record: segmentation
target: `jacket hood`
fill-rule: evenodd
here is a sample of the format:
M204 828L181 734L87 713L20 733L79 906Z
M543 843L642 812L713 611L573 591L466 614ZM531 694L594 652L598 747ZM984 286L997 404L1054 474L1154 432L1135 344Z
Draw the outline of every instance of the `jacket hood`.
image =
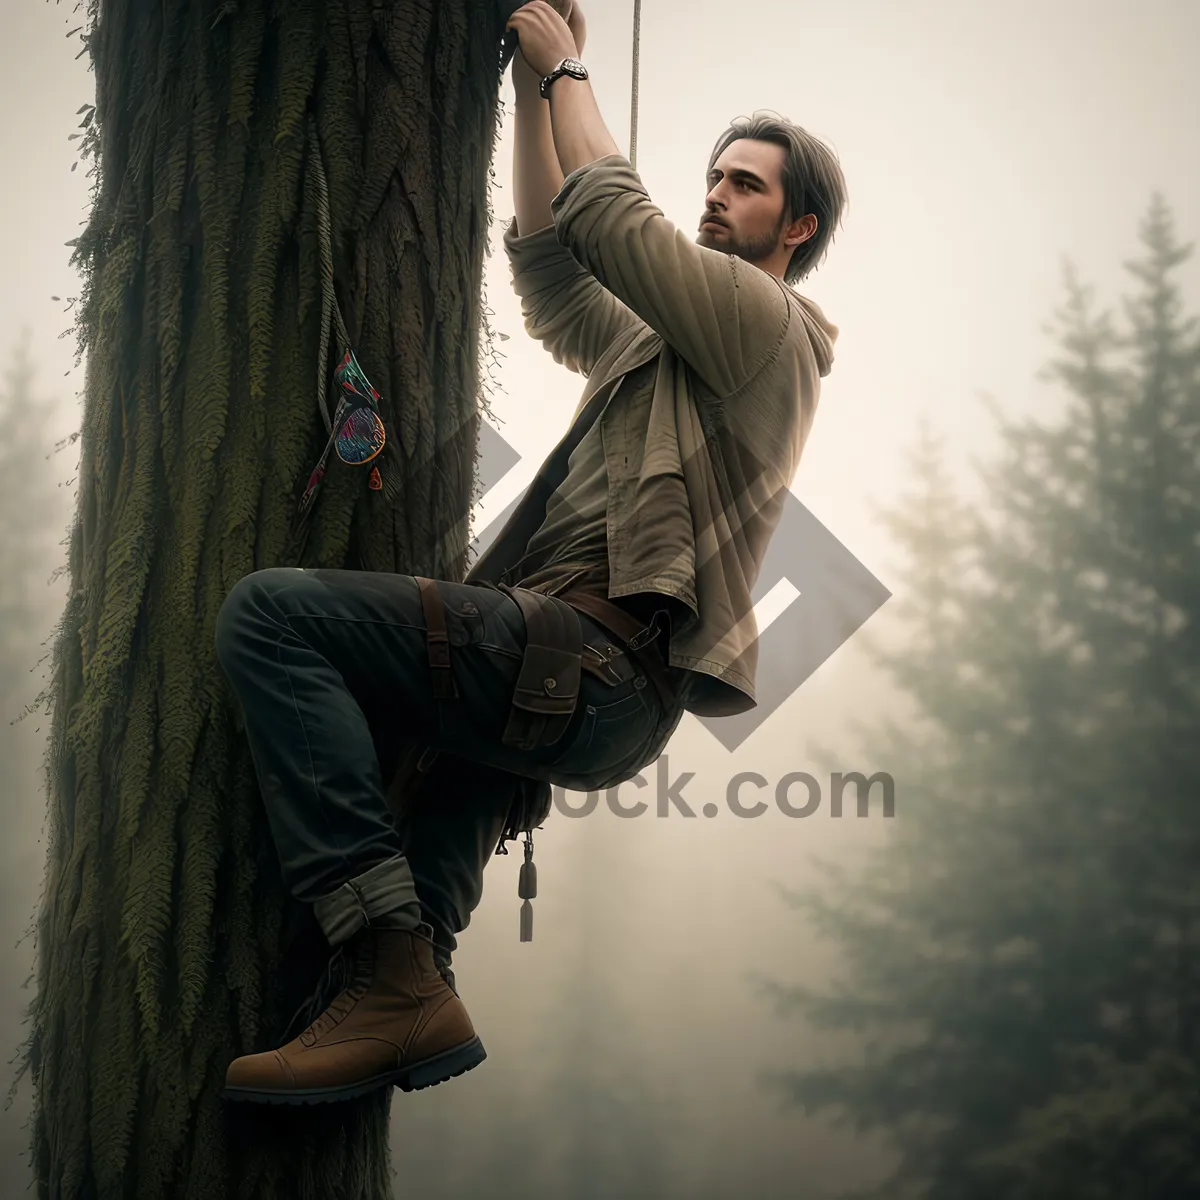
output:
M819 305L810 299L789 289L791 297L803 320L820 376L824 377L830 373L834 359L834 347L839 331L837 326L828 321Z

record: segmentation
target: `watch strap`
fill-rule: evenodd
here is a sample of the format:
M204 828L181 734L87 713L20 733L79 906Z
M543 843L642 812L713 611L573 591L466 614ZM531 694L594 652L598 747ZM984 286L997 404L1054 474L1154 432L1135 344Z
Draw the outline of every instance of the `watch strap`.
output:
M583 80L589 77L587 69L582 62L575 58L566 58L560 62L552 72L541 80L539 87L539 91L542 98L547 98L550 86L558 79L566 75Z

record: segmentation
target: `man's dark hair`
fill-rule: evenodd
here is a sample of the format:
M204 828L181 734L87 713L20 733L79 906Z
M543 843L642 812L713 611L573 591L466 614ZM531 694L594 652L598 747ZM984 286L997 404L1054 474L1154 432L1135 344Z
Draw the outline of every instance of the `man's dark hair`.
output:
M785 199L783 225L810 213L816 215L818 224L815 234L794 249L785 274L786 284L793 285L805 278L823 262L847 202L846 184L836 153L813 135L776 113L759 109L750 117L737 117L718 140L709 162L709 172L718 157L733 141L746 138L770 142L782 146L786 152L782 174Z

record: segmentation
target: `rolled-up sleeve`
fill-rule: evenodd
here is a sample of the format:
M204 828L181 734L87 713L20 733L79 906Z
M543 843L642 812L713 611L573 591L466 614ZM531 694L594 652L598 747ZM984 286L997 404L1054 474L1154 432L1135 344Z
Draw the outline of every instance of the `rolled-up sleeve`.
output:
M612 154L571 172L551 206L558 239L571 255L603 288L658 333L718 396L727 396L742 387L782 345L792 312L779 280L734 255L700 246L668 220L651 199L627 157Z
M526 333L542 343L558 363L587 377L595 364L614 339L632 326L642 326L640 318L596 280L559 241L554 225L518 237L515 219L504 233L504 245L510 261L514 290L519 297Z

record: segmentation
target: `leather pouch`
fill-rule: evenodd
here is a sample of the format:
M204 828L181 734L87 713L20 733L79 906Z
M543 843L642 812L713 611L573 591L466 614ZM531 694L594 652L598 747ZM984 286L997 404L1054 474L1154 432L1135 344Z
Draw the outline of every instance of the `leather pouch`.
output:
M501 740L506 744L527 750L550 746L560 740L571 722L579 697L583 650L582 630L578 614L571 606L555 597L527 589L500 584L501 588L519 605L526 624L526 648L513 696L509 720Z

